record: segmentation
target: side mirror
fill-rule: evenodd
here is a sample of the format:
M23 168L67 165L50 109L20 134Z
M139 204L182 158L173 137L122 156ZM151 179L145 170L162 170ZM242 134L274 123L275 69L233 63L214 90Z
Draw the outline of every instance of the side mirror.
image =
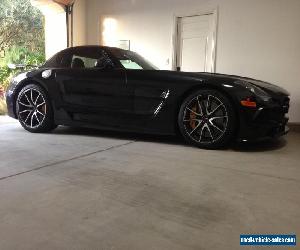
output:
M8 68L12 70L20 69L22 70L28 68L36 68L39 66L33 65L17 64L8 64Z
M9 64L7 65L9 69L14 70L18 67L17 66L16 64Z

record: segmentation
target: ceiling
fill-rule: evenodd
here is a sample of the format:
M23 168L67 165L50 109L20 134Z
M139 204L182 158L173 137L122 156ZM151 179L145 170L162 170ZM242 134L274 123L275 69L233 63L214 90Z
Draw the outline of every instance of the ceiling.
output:
M45 15L53 13L65 12L65 6L73 4L76 1L74 0L31 0L32 5L36 7L42 11Z
M76 0L54 0L52 1L65 6L73 4L75 1Z

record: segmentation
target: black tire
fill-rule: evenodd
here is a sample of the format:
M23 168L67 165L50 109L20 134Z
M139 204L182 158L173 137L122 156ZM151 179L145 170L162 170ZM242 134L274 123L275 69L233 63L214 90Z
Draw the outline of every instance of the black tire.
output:
M178 119L178 125L182 135L187 142L200 148L211 149L216 149L225 147L235 135L237 121L235 111L229 99L219 91L211 89L201 89L189 95L183 102L180 108Z
M52 106L47 94L44 89L39 86L35 84L29 84L22 88L18 95L16 102L16 113L19 121L23 128L28 131L32 133L45 133L51 131L57 127L54 123L54 119L53 110Z

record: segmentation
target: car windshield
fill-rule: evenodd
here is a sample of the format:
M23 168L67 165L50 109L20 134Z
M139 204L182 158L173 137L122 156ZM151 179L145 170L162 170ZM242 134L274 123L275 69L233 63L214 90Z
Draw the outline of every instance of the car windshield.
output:
M111 52L112 52L114 57L118 60L123 67L127 69L144 70L158 70L158 68L149 62L137 53L131 51L115 49L112 49Z

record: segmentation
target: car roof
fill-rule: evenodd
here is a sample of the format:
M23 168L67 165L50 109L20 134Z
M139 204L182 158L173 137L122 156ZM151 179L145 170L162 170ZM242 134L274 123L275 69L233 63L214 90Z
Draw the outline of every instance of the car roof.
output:
M84 45L80 46L76 46L67 48L65 50L79 49L86 48L99 48L111 50L127 51L129 50L126 50L115 47L104 46L98 45Z

